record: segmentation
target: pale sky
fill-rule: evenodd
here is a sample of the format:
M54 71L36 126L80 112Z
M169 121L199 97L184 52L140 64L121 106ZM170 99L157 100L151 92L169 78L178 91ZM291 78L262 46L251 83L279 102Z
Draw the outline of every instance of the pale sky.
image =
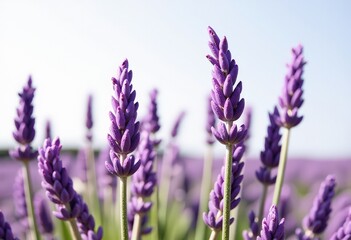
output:
M351 103L350 65L351 59L351 1L307 1L181 1L0 1L0 148L12 147L16 144L12 137L15 109L18 104L18 94L31 73L33 84L37 89L34 101L37 133L34 143L35 148L43 142L44 124L48 118L52 121L54 136L60 136L64 147L79 147L84 145L86 100L89 93L93 94L94 127L95 147L105 147L109 123L108 112L111 108L112 84L110 80L123 60L127 57L134 74L133 83L140 106L139 117L143 116L149 101L148 92L156 86L159 91L159 113L162 125L160 137L167 140L174 118L184 109L187 113L179 133L179 143L184 153L201 156L204 150L204 128L206 116L206 96L211 88L211 65L205 57L209 52L207 26L212 26L220 37L227 36L230 51L240 67L238 79L243 82L243 94L247 103L253 107L254 114L249 156L257 157L262 148L268 121L267 112L273 108L281 91L286 71L285 65L291 60L290 48L300 43L304 45L306 64L304 78L304 104L300 113L305 116L302 123L292 130L289 155L322 158L351 157L351 144L349 138L351 131L349 103ZM224 148L218 144L215 151L219 156Z

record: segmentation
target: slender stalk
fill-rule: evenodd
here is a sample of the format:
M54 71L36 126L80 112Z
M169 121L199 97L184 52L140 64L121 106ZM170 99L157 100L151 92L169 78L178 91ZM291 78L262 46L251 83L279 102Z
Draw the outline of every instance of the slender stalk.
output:
M218 235L218 232L213 230L212 230L209 240L216 240Z
M263 187L263 191L260 201L259 209L258 214L258 224L262 224L261 223L263 219L264 210L266 198L267 197L268 185L264 184Z
M233 145L231 144L227 144L226 147L226 154L224 184L224 194L223 199L224 203L223 210L223 225L222 229L223 233L222 236L222 240L229 240L230 226L230 209L231 191L232 159L232 155ZM227 123L227 131L229 132L230 129L232 125L232 122L228 122L230 123Z
M32 239L37 239L35 240L41 239L38 228L36 220L34 210L33 199L32 180L31 182L30 170L29 161L23 161L24 165L23 170L25 189L26 205L27 205L28 211L28 220L31 231Z
M158 227L159 213L159 182L160 184L159 178L157 181L158 185L157 183L154 188L154 192L151 197L151 199L153 203L153 207L151 208L150 217L150 223L153 228L152 232L150 233L151 237L150 239L157 240L159 239L159 231ZM158 171L158 161L157 154L154 160L154 167L156 174ZM155 146L155 152L157 153L157 149Z
M238 220L240 207L240 203L232 212L232 216L234 217L234 221L232 225L230 227L230 238L228 239L235 239L236 237L239 222ZM242 194L242 190L241 190L240 191L238 195L238 198L241 198ZM244 175L246 163L243 168L242 173ZM243 155L242 161L245 162L244 156ZM243 184L241 181L240 188L241 189Z
M137 213L136 213L134 217L134 220L133 227L131 240L139 240L140 238L141 222L142 218L141 214Z
M286 128L284 130L282 145L280 156L279 164L275 186L273 200L272 204L278 206L279 201L283 183L284 179L285 170L287 158L288 148L289 141L290 129Z
M197 220L196 231L195 240L201 240L205 239L205 234L207 229L202 219L202 214L206 211L209 197L209 193L211 188L212 176L212 168L213 160L212 145L208 144L207 145L207 151L204 157L203 170L202 181L200 197L200 203Z
M70 219L69 221L70 225L71 233L75 240L82 240L77 224L76 220L74 219Z
M88 189L88 196L93 208L92 210L95 214L96 216L95 217L97 224L101 223L101 214L100 203L98 197L96 171L96 167L94 155L94 151L92 147L92 142L88 141L86 150L87 156L87 179L88 185L87 183Z
M121 240L128 240L128 231L127 212L127 178L125 177L121 177L119 178L120 200L120 214L121 234Z
M164 223L165 226L166 224L167 216L167 212L169 196L169 190L171 181L170 168L171 168L169 159L164 158L163 156L163 162L162 166L161 177L158 182L162 183L160 186L160 213L160 221ZM170 143L169 147L172 144ZM165 152L164 155L166 154Z

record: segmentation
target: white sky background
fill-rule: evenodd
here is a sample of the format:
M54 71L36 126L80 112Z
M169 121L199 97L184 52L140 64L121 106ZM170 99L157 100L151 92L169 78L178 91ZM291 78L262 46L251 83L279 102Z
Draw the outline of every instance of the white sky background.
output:
M349 138L351 133L350 114L351 93L350 74L351 51L350 16L351 2L347 1L256 1L167 1L87 1L60 1L60 3L48 1L0 1L0 148L12 147L16 144L11 135L14 128L13 120L19 99L17 95L31 73L34 85L37 89L34 101L37 133L34 146L42 145L45 121L51 119L54 135L60 136L64 147L79 147L84 145L86 101L88 93L93 93L94 133L96 148L105 146L109 123L108 112L111 108L112 84L110 80L123 60L127 57L134 74L133 83L140 106L139 116L143 116L149 103L148 94L153 87L159 88L159 112L162 128L159 136L165 140L168 136L175 117L184 109L187 113L179 134L179 143L184 153L201 156L204 149L206 110L206 97L211 87L211 65L204 56L209 53L207 27L212 26L220 37L227 36L230 49L239 66L239 78L243 83L243 94L247 103L253 107L254 113L250 144L250 156L257 157L262 148L268 122L267 111L271 111L281 90L286 70L285 64L291 60L290 48L301 42L305 48L305 58L308 62L304 76L305 103L300 112L306 117L301 124L292 130L289 155L322 158L351 156L351 145ZM216 153L221 154L224 147L217 144Z

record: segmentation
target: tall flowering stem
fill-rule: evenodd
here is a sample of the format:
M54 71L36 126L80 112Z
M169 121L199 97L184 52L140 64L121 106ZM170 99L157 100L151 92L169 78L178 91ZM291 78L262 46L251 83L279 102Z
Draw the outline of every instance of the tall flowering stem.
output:
M225 36L221 41L213 29L209 26L208 30L210 38L209 45L212 55L207 55L208 59L213 66L212 77L212 81L213 87L211 93L211 106L213 111L222 122L218 124L217 128L212 127L212 132L216 139L226 147L226 154L224 178L224 191L223 224L223 229L222 240L229 240L230 212L231 183L232 169L232 156L233 146L243 140L246 134L245 126L243 125L239 128L234 123L243 113L245 103L243 98L240 97L242 89L241 81L235 85L238 73L238 66L233 58L231 58L231 54L228 48L228 43Z
M155 87L150 93L150 102L148 108L148 112L143 121L143 127L146 131L150 132L150 137L153 142L154 150L156 152L154 161L153 165L156 172L159 172L157 153L158 147L162 140L157 139L157 133L161 127L159 122L158 109L157 99L158 95L158 91ZM158 240L159 236L159 228L158 224L159 210L159 183L155 185L154 194L150 197L153 203L153 207L150 214L150 224L153 228L153 230L150 234L152 240L153 239Z
M207 119L205 128L207 133L206 144L207 150L204 157L203 164L203 171L201 184L200 201L199 205L197 223L196 227L195 240L201 240L205 238L206 229L203 223L202 218L202 213L206 211L206 205L208 202L208 193L211 188L212 172L213 158L212 147L215 141L215 140L212 134L211 127L215 125L216 119L211 107L211 98L210 95L207 99Z
M33 116L32 117L34 107L32 103L34 96L35 89L32 85L32 80L30 76L21 93L19 93L20 100L19 105L17 109L17 115L14 121L15 125L15 130L13 134L14 139L20 144L16 149L11 150L9 154L12 158L23 162L23 173L25 185L26 204L28 208L28 220L31 231L32 237L34 239L40 239L39 231L38 228L34 212L33 199L33 194L29 161L37 157L37 151L32 149L31 144L35 136L35 128L34 130L35 120Z
M210 193L209 210L207 213L203 213L203 219L206 225L210 227L212 231L210 239L217 239L217 235L219 234L223 227L224 211L224 195L225 169L226 168L222 167L221 172L218 176L213 189ZM239 145L233 149L235 150L232 155L232 169L231 187L230 206L230 210L234 209L240 202L239 194L241 189L240 185L243 179L242 170L244 166L244 162L240 162L244 153L245 149L244 145ZM230 218L230 225L234 220L234 218Z
M274 192L273 200L272 204L277 206L278 205L285 174L285 168L287 159L288 147L289 141L290 129L298 125L302 121L303 117L298 115L298 110L302 105L304 101L302 97L303 93L303 89L302 88L304 80L303 81L302 75L304 70L304 66L306 63L303 56L303 49L302 45L298 45L297 47L292 49L292 63L287 65L288 69L288 73L285 77L285 83L282 92L281 96L279 98L279 104L280 108L279 112L279 116L276 117L276 121L278 125L285 128L283 136L282 147L280 156L280 160Z
M268 188L269 186L274 184L276 180L276 176L272 176L272 169L273 169L279 166L279 161L281 149L280 141L282 136L280 132L280 126L275 122L275 118L279 115L277 108L275 107L273 112L268 114L269 116L269 125L267 128L267 134L265 138L264 146L264 150L260 154L260 158L262 165L256 172L256 177L261 184L262 182L263 188L258 213L258 223L261 223L262 220Z
M96 170L96 166L93 147L93 117L92 106L93 98L91 94L88 97L87 103L86 120L85 125L87 130L86 137L86 159L85 157L87 169L87 189L89 198L91 205L97 216L98 222L101 222L101 216L100 205L98 197L97 184Z
M139 143L140 136L139 129L139 122L136 121L137 117L137 110L139 105L136 101L135 103L136 93L131 83L132 77L132 71L128 69L128 60L125 60L119 68L116 78L112 77L113 88L114 94L112 98L112 110L109 114L111 123L110 127L110 131L107 137L110 148L110 156L111 162L106 161L105 166L110 173L118 176L120 180L119 183L120 193L119 195L120 201L121 240L128 240L127 202L127 178L135 173L138 169L140 167L141 161L135 159L134 155L130 154L136 149Z
M150 134L146 130L143 135L142 140L138 149L138 157L140 158L141 164L139 171L134 174L132 178L131 189L131 202L128 215L129 219L129 223L132 230L131 239L136 240L140 239L140 236L151 232L152 228L146 226L148 219L147 215L150 211L152 206L152 202L147 200L154 192L157 181L156 173L153 167L154 162L156 155L156 151L155 153L153 143L150 138Z

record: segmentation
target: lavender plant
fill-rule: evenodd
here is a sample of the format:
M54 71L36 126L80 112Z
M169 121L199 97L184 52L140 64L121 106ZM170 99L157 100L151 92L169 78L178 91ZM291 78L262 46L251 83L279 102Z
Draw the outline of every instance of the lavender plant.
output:
M297 229L296 232L298 239L303 240L316 239L320 239L319 235L323 233L327 226L327 222L328 222L331 211L331 201L335 194L335 187L336 183L335 180L335 176L329 175L322 183L319 190L318 194L314 200L313 205L308 215L304 218L303 223L304 231L300 229Z
M221 173L218 176L213 189L210 193L209 210L208 212L203 214L203 219L206 225L210 227L212 231L211 234L210 239L213 240L217 238L218 233L222 231L223 227L224 209L224 195L225 167L222 167ZM240 162L245 150L245 146L239 145L234 148L232 156L232 168L231 175L232 173L231 181L230 210L234 209L238 205L240 201L240 197L238 197L239 192L241 187L240 185L243 179L242 170L244 166L244 162ZM234 222L234 218L230 218L230 223Z
M262 229L260 233L260 236L257 237L257 240L283 240L284 238L284 218L280 220L279 219L278 211L276 206L272 205L269 211L267 218L264 218L262 222Z
M272 205L278 205L283 182L284 180L285 169L287 158L288 147L289 141L290 129L298 125L302 121L303 117L298 115L298 111L302 105L304 101L302 97L303 91L302 87L304 81L302 77L304 66L306 63L303 56L303 49L302 45L298 45L297 47L292 49L292 62L288 65L288 72L285 77L285 81L281 96L279 98L279 116L276 117L275 120L278 125L284 128L284 131L278 171Z
M131 191L130 205L129 212L129 224L132 231L131 235L131 239L135 240L140 239L141 235L147 234L151 232L152 228L146 226L148 218L148 214L152 206L152 202L148 200L153 193L157 182L157 178L156 173L153 166L156 155L156 153L153 148L153 143L150 138L150 134L146 130L142 137L138 150L138 157L141 162L140 170L135 173L132 178Z
M42 235L47 237L46 238L47 240L51 239L55 239L53 238L54 230L54 225L49 212L49 208L45 198L38 194L35 195L34 204L35 208L36 212L35 212L38 222L39 230Z
M17 240L19 239L15 238L12 232L12 229L10 225L5 219L2 211L0 209L0 239L9 240Z
M18 94L20 98L19 105L16 111L17 115L14 121L15 125L15 130L13 134L14 139L19 143L19 146L9 152L10 156L14 159L21 161L23 164L23 171L25 186L25 190L26 204L28 208L28 221L32 236L33 239L40 239L40 237L36 221L34 214L33 199L33 194L31 176L29 162L37 156L37 152L32 148L31 143L35 136L35 128L34 130L35 120L33 116L32 117L34 108L32 103L34 96L35 89L32 85L32 80L30 76L21 93Z
M330 240L350 240L351 238L351 209L350 207L347 218L345 220L344 224L331 236Z
M90 214L87 206L80 195L74 190L72 180L69 176L65 167L62 166L62 162L60 159L60 152L62 147L58 138L54 140L46 139L42 147L39 149L38 164L39 173L42 178L42 185L45 190L49 200L55 204L56 209L53 213L59 220L69 221L71 226L72 234L76 239L102 239L102 229L100 226L95 233L95 222L93 216Z
M114 94L112 98L112 105L113 111L110 111L110 118L111 124L110 131L107 138L111 149L110 153L111 163L106 161L105 166L110 173L119 176L121 222L121 239L125 240L128 239L127 206L127 177L132 175L137 171L140 166L141 162L135 159L134 155L129 154L136 149L139 143L140 136L139 129L139 122L136 121L137 117L138 102L135 103L136 92L133 90L131 82L132 78L132 71L128 69L128 60L125 60L119 68L118 74L116 78L112 78Z
M238 66L233 58L231 58L231 53L228 49L228 43L225 36L221 41L213 29L209 26L208 30L210 38L209 46L213 56L207 55L208 59L213 66L212 77L212 81L213 87L211 93L211 105L212 109L216 115L222 122L216 126L217 128L212 127L211 130L216 139L221 143L226 146L226 155L224 177L224 188L223 223L223 229L222 240L229 240L230 212L231 181L232 173L232 156L233 146L241 141L245 138L246 132L244 124L238 128L234 122L240 117L243 112L245 103L243 98L239 98L242 90L242 84L240 82L235 85L238 73Z

